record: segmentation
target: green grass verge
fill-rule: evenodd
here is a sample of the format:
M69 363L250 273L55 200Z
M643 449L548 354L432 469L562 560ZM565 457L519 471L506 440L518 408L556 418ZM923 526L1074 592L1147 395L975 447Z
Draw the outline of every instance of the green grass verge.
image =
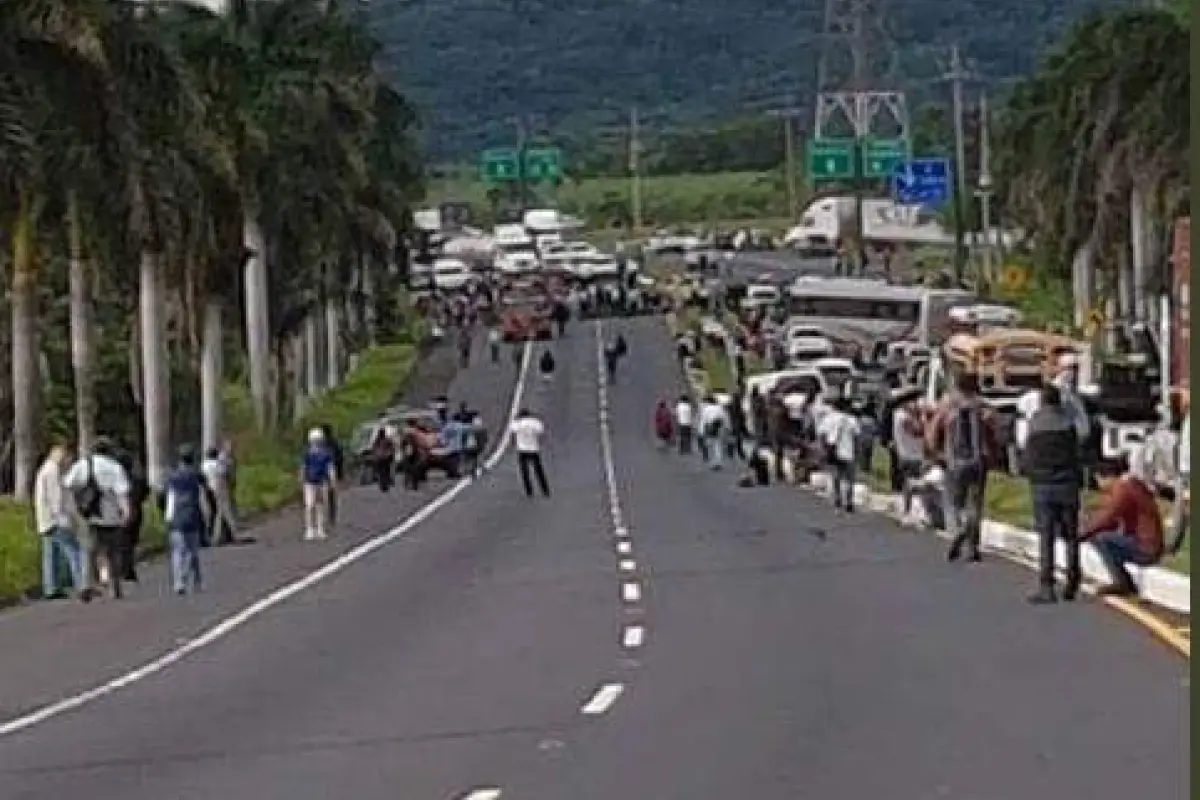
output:
M316 424L330 424L343 442L357 425L384 409L403 390L416 365L417 351L413 345L388 345L364 352L356 370L342 386L318 398L302 421L268 436L254 431L253 416L247 387L228 386L225 393L225 425L239 458L237 500L240 512L247 516L281 509L296 499L298 462L306 430ZM0 499L0 598L15 598L40 585L40 546L27 505L6 498ZM148 506L142 546L146 552L160 552L165 542L164 527L155 507Z

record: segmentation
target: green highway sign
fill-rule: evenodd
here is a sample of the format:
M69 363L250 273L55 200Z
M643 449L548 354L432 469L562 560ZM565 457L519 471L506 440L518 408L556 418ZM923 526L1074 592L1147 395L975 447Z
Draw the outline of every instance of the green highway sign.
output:
M908 142L903 139L869 139L864 142L863 149L863 176L867 178L882 178L889 179L908 159L909 151Z
M815 181L832 181L853 178L856 172L855 165L855 139L817 139L809 142L808 157L809 177Z
M525 150L524 157L524 177L531 182L553 181L560 177L562 172L562 153L559 147L530 147Z
M481 158L481 177L484 182L493 183L509 182L519 180L521 176L519 149L511 147L489 149L484 151Z

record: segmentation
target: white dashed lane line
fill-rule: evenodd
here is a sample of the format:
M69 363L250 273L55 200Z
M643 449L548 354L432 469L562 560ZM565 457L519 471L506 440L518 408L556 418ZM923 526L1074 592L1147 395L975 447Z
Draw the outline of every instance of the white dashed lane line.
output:
M618 568L621 572L630 573L635 572L637 568L636 561L632 559L622 559L618 564Z
M611 683L601 686L591 698L581 709L582 714L588 716L597 716L606 713L624 692L624 685L619 683Z
M622 599L627 603L636 603L640 602L642 594L640 585L636 582L632 581L628 581L622 584Z
M625 628L623 632L622 645L627 649L635 649L641 647L645 640L645 628L640 625L633 625Z
M616 550L619 555L631 555L633 550L632 542L625 540L621 540L616 543Z
M502 796L502 792L499 788L489 787L475 789L460 798L463 800L497 800Z

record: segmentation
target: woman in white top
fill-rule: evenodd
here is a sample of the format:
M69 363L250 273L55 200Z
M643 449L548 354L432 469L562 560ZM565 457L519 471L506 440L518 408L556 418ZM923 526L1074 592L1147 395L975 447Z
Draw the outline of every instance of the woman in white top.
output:
M912 400L898 407L893 416L892 440L898 462L897 467L900 479L903 513L907 515L911 512L912 490L912 483L921 477L924 459L924 438L920 419L916 410L918 401Z
M851 412L848 400L839 398L822 418L818 430L818 438L827 448L832 476L832 488L835 508L853 512L853 505L857 460L857 447L860 428L858 421Z
M61 597L62 589L58 567L61 559L67 563L73 588L81 599L88 600L87 581L80 543L73 529L66 495L62 486L63 468L68 462L67 450L61 446L54 446L36 475L34 490L35 519L41 546L42 564L43 598Z

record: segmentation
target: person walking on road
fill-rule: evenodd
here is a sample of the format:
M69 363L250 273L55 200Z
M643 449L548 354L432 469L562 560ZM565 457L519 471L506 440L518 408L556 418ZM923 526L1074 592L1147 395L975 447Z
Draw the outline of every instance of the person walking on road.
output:
M304 505L304 540L322 540L326 538L331 524L329 511L333 485L337 478L334 455L321 428L314 428L309 432L308 447L303 456L300 473Z
M501 332L497 327L493 326L488 330L487 339L491 363L495 364L499 363L502 338Z
M972 373L964 373L958 376L955 389L936 410L927 431L927 449L941 460L944 469L945 511L944 515L948 533L953 537L946 557L951 561L959 560L966 546L968 561L980 561L981 530L987 474L998 450L994 423L979 397L978 376Z
M702 402L699 415L700 436L699 441L702 457L712 470L719 470L723 467L724 451L724 441L729 432L730 424L728 412L713 394L709 394Z
M919 415L916 408L917 400L911 400L897 406L890 415L891 421L890 451L893 463L892 474L892 482L901 496L902 505L901 510L906 521L911 521L912 510L913 484L922 476L924 461L924 442Z
M686 394L681 394L675 406L674 413L674 420L677 432L678 448L680 455L687 455L691 454L694 435L694 424L695 410L691 400Z
M852 514L854 510L854 493L857 468L858 442L860 432L858 420L853 414L848 400L839 397L821 419L818 437L825 447L830 468L834 508Z
M59 570L60 564L65 562L70 572L71 586L79 598L86 600L90 598L84 578L82 548L74 531L62 483L63 468L68 464L68 455L65 446L55 445L50 452L35 476L34 497L35 522L41 545L43 599L53 599L63 596Z
M99 556L102 582L106 575L114 600L122 597L122 580L129 570L123 562L129 551L123 546L123 537L128 522L132 515L131 502L133 489L129 476L115 457L113 443L106 437L99 437L93 446L92 451L75 462L64 479L64 487L72 493L78 514L88 526L91 545Z
M521 409L509 428L517 451L518 466L523 487L528 498L535 494L531 478L535 478L542 495L549 498L550 494L541 453L542 441L545 434L545 427L542 421L535 416L527 409Z
M675 435L672 414L666 400L660 399L656 405L653 422L656 438L659 448L664 450L670 447Z
M379 489L383 493L389 492L393 485L396 454L395 440L390 425L381 425L377 431L371 447L371 458L373 475Z
M604 358L607 380L610 384L614 382L617 369L621 357L621 353L617 342L610 342L605 346L604 353Z
M469 367L472 344L472 338L470 329L464 326L460 328L458 339L459 364L462 369Z
M1065 543L1067 558L1066 581L1061 598L1068 601L1076 599L1082 579L1078 526L1082 484L1081 445L1072 417L1064 407L1058 388L1050 383L1043 387L1038 409L1029 421L1024 452L1024 471L1030 482L1034 515L1039 541L1038 590L1028 598L1034 604L1056 603L1055 574L1055 543L1060 539Z
M553 354L548 347L543 352L539 360L539 372L543 380L547 382L552 379L556 368L556 363Z
M214 447L206 452L200 470L207 485L211 511L210 515L209 538L212 544L221 545L234 543L237 538L232 499L226 473L227 464L221 457L220 451Z
M191 446L184 445L180 448L176 467L169 476L165 485L163 518L167 526L171 560L172 588L176 594L181 595L200 590L202 581L200 558L201 540L205 526L202 508L204 495L213 488L206 486L206 479L197 467L195 453Z
M330 481L327 492L326 504L329 526L336 526L338 520L339 502L338 482L344 474L344 452L331 426L325 423L321 428L325 446L329 451L332 457L334 478Z

